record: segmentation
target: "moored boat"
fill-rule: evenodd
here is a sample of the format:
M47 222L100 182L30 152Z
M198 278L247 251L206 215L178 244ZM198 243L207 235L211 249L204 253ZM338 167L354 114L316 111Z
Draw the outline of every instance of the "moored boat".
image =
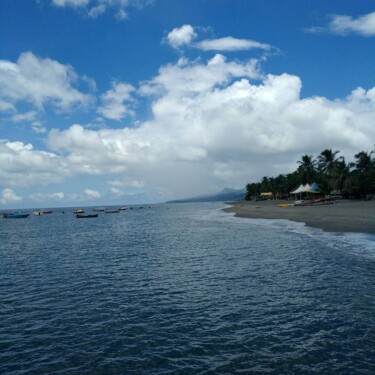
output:
M74 214L83 214L85 211L82 209L76 209L74 212Z
M120 211L120 209L115 209L111 210L106 210L105 213L119 213Z
M39 211L34 211L33 214L37 216L39 216L47 214L50 214L54 211L46 210L37 210Z
M81 213L76 214L76 217L79 218L94 218L98 217L98 214L97 213L89 214Z
M10 219L26 218L30 215L28 213L20 212L6 212L8 213L3 213L3 218Z

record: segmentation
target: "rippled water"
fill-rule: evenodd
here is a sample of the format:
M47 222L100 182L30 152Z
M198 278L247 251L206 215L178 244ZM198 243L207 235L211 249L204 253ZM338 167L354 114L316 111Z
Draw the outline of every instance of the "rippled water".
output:
M328 234L290 222L237 219L220 211L221 204L177 204L130 210L116 214L101 214L98 219L77 220L71 212L56 211L50 215L25 219L0 221L0 374L231 374L235 373L314 374L375 374L375 237L355 235L343 236Z

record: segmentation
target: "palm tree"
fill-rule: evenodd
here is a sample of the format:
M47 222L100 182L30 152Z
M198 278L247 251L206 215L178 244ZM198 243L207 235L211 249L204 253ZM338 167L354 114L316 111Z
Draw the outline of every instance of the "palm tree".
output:
M355 155L356 162L354 163L355 167L354 174L357 181L357 187L356 192L358 196L364 197L368 194L372 192L375 186L374 179L375 181L375 158L373 157L374 151L369 152L362 151Z
M299 164L298 171L299 174L303 183L312 182L316 175L316 162L311 154L310 156L306 154L302 156L301 161L296 162Z
M333 152L332 149L324 149L318 157L318 165L319 171L320 171L329 175L331 175L333 170L335 166L335 163L343 159L343 157L336 157L336 155L341 151L337 151L339 150Z
M367 173L372 169L375 167L375 158L371 157L374 152L375 151L371 151L370 153L363 151L362 151L355 155L356 161L355 163L356 171L362 173Z
M334 165L332 172L332 176L333 182L332 186L333 190L347 190L348 186L350 186L351 169L353 168L354 164L355 163L346 163L344 157L341 157L340 160L336 160L336 162Z

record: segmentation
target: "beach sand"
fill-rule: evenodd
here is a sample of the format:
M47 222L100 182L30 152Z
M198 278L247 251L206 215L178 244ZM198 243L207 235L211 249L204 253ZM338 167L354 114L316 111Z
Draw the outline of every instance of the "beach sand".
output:
M349 232L368 233L375 234L375 200L371 201L358 201L346 200L338 201L330 205L307 206L299 207L295 206L279 207L278 204L293 204L293 201L269 200L271 201L247 201L235 202L232 207L225 209L226 212L234 212L235 216L247 218L274 219L285 219L298 222L303 222L310 227L320 228L328 232Z

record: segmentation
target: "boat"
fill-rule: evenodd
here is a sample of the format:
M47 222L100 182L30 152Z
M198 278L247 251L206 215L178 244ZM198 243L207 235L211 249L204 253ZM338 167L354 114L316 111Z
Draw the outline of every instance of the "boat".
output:
M127 207L123 206L125 207L120 207L119 210L126 210L129 208Z
M30 214L22 212L5 212L7 213L3 213L3 218L10 219L27 218Z
M84 210L82 209L76 209L74 212L74 214L83 214L84 212Z
M79 218L94 218L98 217L98 214L97 213L89 214L81 213L76 214L76 217Z
M54 211L46 210L37 210L39 211L34 211L33 214L37 216L39 216L47 214L50 214Z
M279 204L278 207L289 207L290 205L286 203L282 203L284 204Z
M105 209L106 208L102 208L101 207L97 208L94 208L93 211L96 212L102 212L103 211L104 213Z
M119 213L120 211L120 209L116 209L112 210L106 210L105 213Z

